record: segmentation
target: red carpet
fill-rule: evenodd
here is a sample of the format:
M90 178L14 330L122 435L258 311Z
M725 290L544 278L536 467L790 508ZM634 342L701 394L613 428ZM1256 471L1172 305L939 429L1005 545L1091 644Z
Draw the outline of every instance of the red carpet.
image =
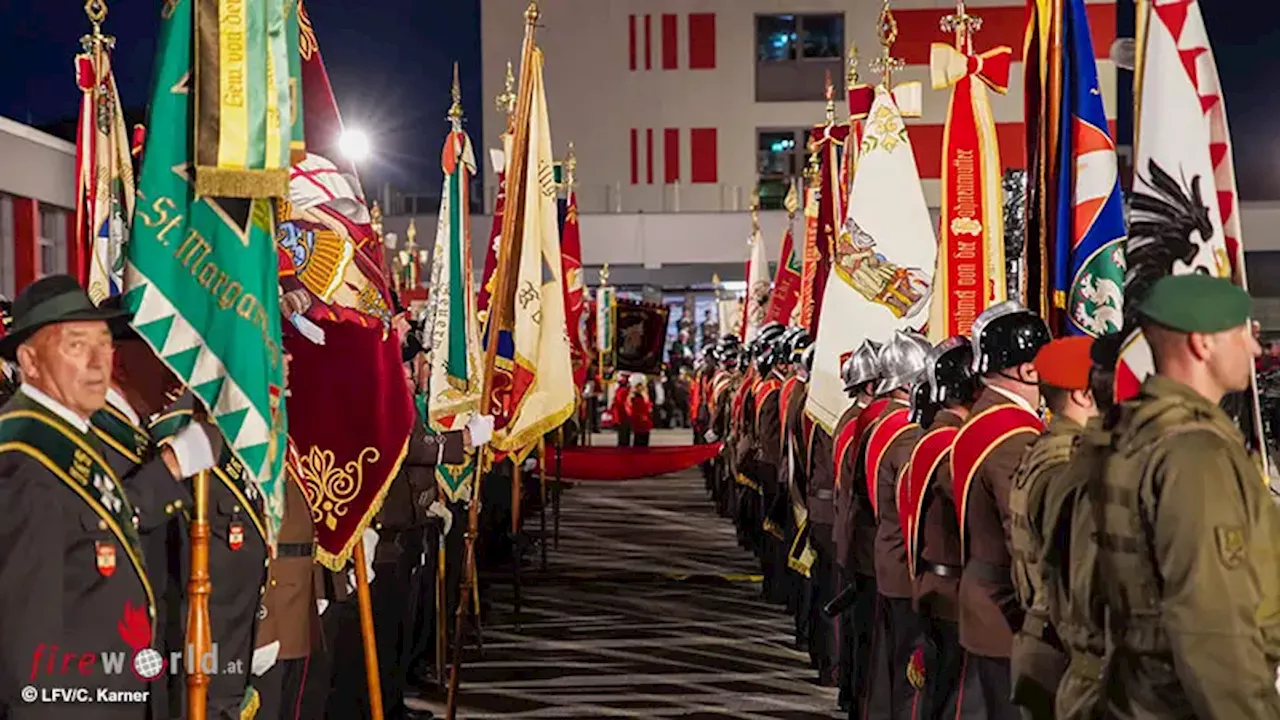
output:
M663 446L642 448L590 447L565 448L562 452L560 463L561 477L567 480L586 481L612 481L641 479L677 473L696 466L713 458L720 452L721 443L679 446ZM555 475L554 454L550 452L548 475Z

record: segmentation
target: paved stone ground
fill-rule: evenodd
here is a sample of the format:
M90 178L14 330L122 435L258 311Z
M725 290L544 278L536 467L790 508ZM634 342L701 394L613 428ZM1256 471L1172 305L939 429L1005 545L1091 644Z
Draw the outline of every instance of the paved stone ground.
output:
M512 613L510 584L493 585L494 612L484 630L484 654L469 650L464 667L458 717L467 720L487 718L736 718L741 720L824 719L835 718L835 691L817 686L806 655L792 649L791 620L783 611L762 603L755 560L737 545L731 522L716 516L697 470L676 475L631 482L578 484L563 495L560 548L551 552L545 573L534 566L524 572L523 610L518 627ZM653 444L687 443L687 431L657 431ZM442 698L410 699L410 705L444 715Z

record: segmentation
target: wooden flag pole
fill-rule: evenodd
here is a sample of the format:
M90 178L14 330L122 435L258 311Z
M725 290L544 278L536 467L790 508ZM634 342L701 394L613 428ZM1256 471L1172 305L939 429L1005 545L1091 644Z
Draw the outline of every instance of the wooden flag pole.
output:
M355 566L358 604L364 654L367 683L369 692L369 704L372 720L383 720L383 708L374 625L368 574L368 563L362 537L356 541L353 558Z
M447 604L447 570L446 537L442 523L437 543L436 586L435 600L436 608L436 640L435 645L437 682L440 687L445 686L446 678L445 672L446 662L448 625L447 618L448 611Z
M521 71L512 136L512 155L507 164L506 180L508 187L509 211L504 212L488 322L481 401L481 415L492 415L494 407L494 375L497 356L498 334L509 322L515 278L512 265L520 255L523 230L532 93L534 38L539 12L537 2L530 2L525 13L526 26L522 50ZM461 671L463 627L475 573L475 542L478 530L483 478L492 465L492 452L487 450L475 477L469 510L465 557L466 562L454 630L452 668L449 685L446 715L447 720L455 720Z
M191 570L188 585L188 609L186 646L190 655L187 667L188 719L193 720L205 720L207 716L207 698L209 678L205 673L200 659L212 652L212 643L209 610L209 598L211 591L211 582L209 572L209 549L210 527L208 517L210 470L202 470L193 478L193 489L195 513L189 528Z

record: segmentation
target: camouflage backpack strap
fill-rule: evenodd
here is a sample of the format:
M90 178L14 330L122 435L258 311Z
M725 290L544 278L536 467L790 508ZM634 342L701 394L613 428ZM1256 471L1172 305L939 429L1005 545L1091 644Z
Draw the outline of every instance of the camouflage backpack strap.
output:
M1018 594L1024 603L1033 603L1038 611L1044 612L1044 599L1040 579L1034 576L1034 568L1039 566L1045 539L1049 537L1043 517L1032 519L1031 514L1033 508L1042 509L1048 482L1031 483L1032 479L1050 469L1070 461L1080 438L1080 433L1046 433L1030 444L1014 475L1009 501L1013 530L1010 535L1011 555L1013 562L1013 578Z

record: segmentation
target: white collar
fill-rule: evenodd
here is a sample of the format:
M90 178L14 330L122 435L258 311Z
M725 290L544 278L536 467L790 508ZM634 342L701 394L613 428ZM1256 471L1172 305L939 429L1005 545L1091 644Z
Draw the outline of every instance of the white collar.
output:
M1003 388L993 385L987 385L987 388L991 390L1031 413L1036 414L1036 411L1026 399L1019 395Z
M19 388L20 391L79 430L82 434L88 434L90 429L88 421L53 398L31 385L24 382Z
M107 403L125 415L135 427L141 428L141 418L126 398L113 387L108 387L106 398Z

